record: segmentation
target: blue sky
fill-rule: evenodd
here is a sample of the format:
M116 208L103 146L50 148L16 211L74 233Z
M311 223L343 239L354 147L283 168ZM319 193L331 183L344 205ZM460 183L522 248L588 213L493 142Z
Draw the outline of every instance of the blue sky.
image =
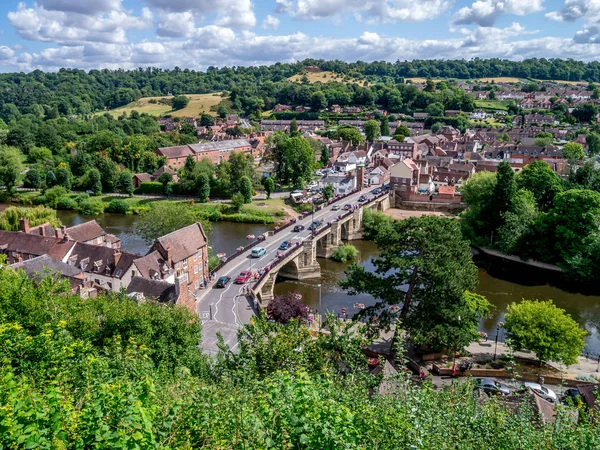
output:
M296 61L311 57L352 61L474 58L498 57L518 60L531 57L575 58L588 61L600 58L600 0L253 0L27 0L23 1L3 0L0 4L0 71L57 70L62 67L95 68L130 68L142 66L173 67L204 69L210 65L252 65Z

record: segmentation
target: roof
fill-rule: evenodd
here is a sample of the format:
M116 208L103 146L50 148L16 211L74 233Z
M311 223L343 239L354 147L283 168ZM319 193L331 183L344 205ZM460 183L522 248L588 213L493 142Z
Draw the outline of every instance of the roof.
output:
M139 255L134 254L127 252L120 252L108 247L98 246L77 242L69 258L68 263L77 267L88 273L96 273L107 276L121 278L129 268L135 259L139 258Z
M134 174L133 177L136 178L142 182L147 182L151 181L151 175L147 173L137 173L139 174Z
M75 241L68 241L49 236L44 236L26 233L6 231L0 230L0 250L7 252L13 252L24 253L37 256L47 254L55 259L62 260L73 246L75 245Z
M186 145L180 146L166 147L158 148L157 153L168 158L173 158L186 157L194 154L193 153L192 150Z
M170 275L170 269L161 255L156 249L146 255L135 260L135 265L143 278L153 279L157 277L163 278L164 275Z
M83 273L82 270L62 262L54 259L47 255L42 255L32 259L26 260L22 262L16 263L11 266L16 269L22 269L30 276L37 274L43 275L46 270L57 272L66 277L75 277Z
M167 173L173 176L177 174L177 172L171 169L165 165L163 165L163 166L156 170L157 171L153 173L152 177L156 178L163 174L163 173Z
M157 243L163 248L165 252L169 249L171 250L171 259L175 262L180 261L191 256L201 248L207 245L207 239L200 223L196 223L183 228L168 234L157 239ZM167 253L161 252L164 257Z
M126 290L127 294L139 293L148 298L154 298L161 302L170 302L175 303L177 295L176 294L176 289L175 285L165 281L148 279L136 276L132 278L132 279Z
M106 233L99 224L95 220L91 220L78 225L73 226L66 229L70 239L75 241L84 242L90 241L98 237L106 235Z
M53 226L49 223L45 223L34 227L30 227L28 233L33 234L35 234L43 236L56 236L56 231Z
M234 140L215 141L206 143L198 144L194 144L188 145L192 151L197 153L215 151L229 151L237 148L248 147L252 147L249 141L245 139L232 139Z

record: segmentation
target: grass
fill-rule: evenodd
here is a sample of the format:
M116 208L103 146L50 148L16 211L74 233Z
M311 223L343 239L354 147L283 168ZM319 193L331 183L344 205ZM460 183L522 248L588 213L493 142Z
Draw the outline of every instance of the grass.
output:
M331 81L335 81L345 83L363 84L365 80L360 80L352 78L348 80L344 80L345 76L343 74L339 74L329 71L323 71L319 72L307 72L306 75L310 83L318 83L316 82L326 83ZM305 74L301 73L292 76L288 78L289 81L296 82L301 82Z
M191 100L184 109L173 111L169 105L158 103L149 103L150 99L172 98L172 96L154 97L144 97L125 106L108 111L112 115L116 117L125 112L129 113L134 110L140 113L146 113L155 116L162 116L169 114L175 117L197 117L203 113L214 115L217 114L210 109L218 104L222 101L221 93L211 93L207 94L185 94Z
M502 110L506 111L511 101L489 100L476 100L475 105L477 108L488 109Z
M517 83L522 81L522 79L514 77L487 77L485 78L479 78L478 81L486 83L492 83L490 82L500 83L498 82L507 83Z

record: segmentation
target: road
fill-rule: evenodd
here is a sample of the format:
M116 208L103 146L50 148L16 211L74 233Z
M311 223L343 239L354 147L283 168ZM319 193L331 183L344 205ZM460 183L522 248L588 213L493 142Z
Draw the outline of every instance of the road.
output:
M245 252L224 266L216 275L212 283L198 302L198 313L204 325L203 347L210 352L215 350L213 346L215 340L212 334L220 331L216 326L206 323L213 321L224 325L224 329L229 330L233 327L238 327L248 323L255 312L252 304L243 293L243 289L249 286L249 283L245 285L235 284L234 280L243 270L250 270L254 273L270 264L274 259L283 241L300 242L310 238L312 232L307 229L301 232L293 232L293 227L290 227L273 236L268 236L262 243L258 245L266 249L266 254L259 258L251 258L251 249ZM333 211L330 205L314 213L314 220L320 220L325 224L346 211L341 210ZM346 204L357 204L361 195L373 196L366 190L354 194L336 203L341 207ZM225 275L231 277L229 284L224 288L217 288L216 283L219 277ZM298 223L308 228L312 220L310 216ZM234 349L237 342L235 337L230 336L227 343Z

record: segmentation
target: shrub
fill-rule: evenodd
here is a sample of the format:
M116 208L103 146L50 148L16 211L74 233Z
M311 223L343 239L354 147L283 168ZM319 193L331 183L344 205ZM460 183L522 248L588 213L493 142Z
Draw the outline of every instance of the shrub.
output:
M78 208L78 204L75 199L72 198L68 196L63 196L58 200L56 205L56 209L63 210L74 210Z
M294 205L294 210L295 210L300 213L309 212L311 212L313 208L312 204L308 203L301 203L295 206Z
M136 194L152 194L161 195L163 192L163 185L158 182L143 182L135 191Z
M80 203L79 210L83 215L95 215L104 213L105 206L104 202L98 198L89 198L84 200Z
M308 320L308 307L301 302L299 293L293 292L289 292L283 295L277 295L269 304L267 308L267 315L278 322L284 324L292 319L296 319L305 322Z
M60 186L55 186L46 190L45 195L45 201L46 205L52 208L56 208L58 200L63 196L67 195L67 191L64 187Z
M75 201L79 204L77 205L81 205L82 202L90 198L89 194L85 193L80 193L82 194L78 194L75 198Z
M30 227L34 227L44 223L49 222L54 227L60 226L60 221L57 219L55 210L41 206L30 208L18 207L10 206L0 213L0 229L10 231L19 231L19 219L23 217L28 219Z
M332 259L336 261L341 262L353 261L357 259L359 253L356 247L352 245L348 244L343 244L334 250L332 255Z
M125 200L121 199L114 199L112 200L111 200L106 209L106 211L111 213L126 214L129 210L129 206L127 202Z

